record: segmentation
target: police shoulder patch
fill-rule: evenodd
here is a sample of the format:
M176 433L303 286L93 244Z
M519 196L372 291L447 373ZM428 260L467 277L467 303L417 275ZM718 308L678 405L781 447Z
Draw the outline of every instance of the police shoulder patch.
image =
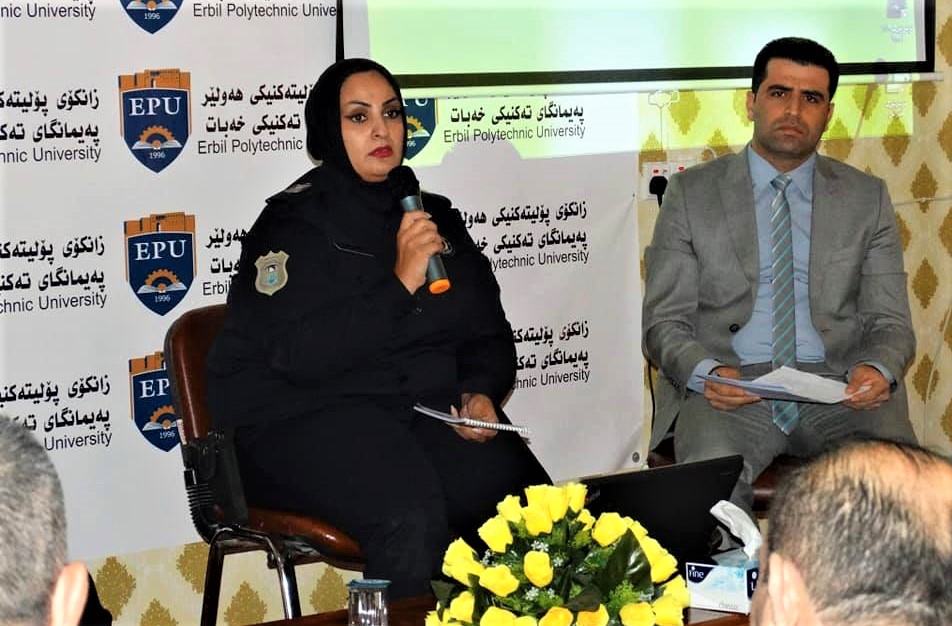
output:
M288 273L286 265L289 258L288 254L282 251L274 252L269 251L268 253L259 257L255 262L257 270L255 282L255 289L260 293L270 296L282 289L288 282Z
M309 182L305 182L301 183L296 183L266 199L266 203L270 204L277 202L288 202L295 198L300 194L312 188L312 184Z
M311 182L306 182L304 183L297 183L293 184L286 189L285 189L283 193L291 194L295 194L303 192L311 187Z

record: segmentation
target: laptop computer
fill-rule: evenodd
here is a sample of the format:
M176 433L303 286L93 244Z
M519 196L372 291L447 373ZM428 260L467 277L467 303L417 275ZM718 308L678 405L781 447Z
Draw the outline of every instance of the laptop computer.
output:
M641 470L634 469L583 477L577 480L587 486L587 508L595 517L604 512L615 512L629 516L643 525L651 537L657 539L678 561L680 566L689 561L705 561L709 557L711 536L718 522L709 512L714 503L729 498L744 464L740 454L714 459Z

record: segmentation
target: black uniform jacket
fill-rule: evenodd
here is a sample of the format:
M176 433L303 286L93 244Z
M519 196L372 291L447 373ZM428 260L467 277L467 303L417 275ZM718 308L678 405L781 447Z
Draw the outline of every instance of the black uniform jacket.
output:
M241 259L228 296L229 313L225 328L209 357L209 402L216 427L231 427L310 414L347 415L370 403L379 408L407 408L418 400L445 410L465 392L485 393L497 403L508 393L515 379L515 352L511 328L505 317L490 264L471 239L458 211L442 196L422 193L423 204L449 246L442 258L453 287L443 294L431 295L424 286L411 296L395 275L396 235L402 215L398 203L369 192L327 166L314 168L286 190L272 197L243 242ZM277 268L271 284L285 283L279 290L256 289L262 259Z

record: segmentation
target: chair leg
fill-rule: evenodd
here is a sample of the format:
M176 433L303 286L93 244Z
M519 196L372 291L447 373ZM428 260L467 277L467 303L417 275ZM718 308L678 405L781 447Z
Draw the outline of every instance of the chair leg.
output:
M225 552L223 547L218 540L220 536L217 532L209 544L209 551L207 561L200 622L200 626L215 626L217 619L223 567Z
M219 603L224 556L229 553L253 549L267 552L269 565L273 563L277 573L281 592L284 615L289 619L301 616L300 601L293 559L289 556L282 541L276 539L266 533L240 526L221 527L213 536L210 541L200 626L215 626Z
M275 554L275 567L278 577L281 590L285 618L289 619L301 616L301 611L299 595L294 564L282 551Z

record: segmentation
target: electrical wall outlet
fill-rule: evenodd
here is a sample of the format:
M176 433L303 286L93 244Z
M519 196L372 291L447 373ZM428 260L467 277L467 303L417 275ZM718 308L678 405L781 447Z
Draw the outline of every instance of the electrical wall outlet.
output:
M679 160L677 161L672 161L668 162L668 167L671 174L677 173L683 171L688 168L696 164L697 164L697 160Z
M638 197L644 200L649 200L655 197L648 189L648 185L653 177L660 176L668 177L668 164L665 162L659 162L654 161L641 164L641 179L638 186L639 188Z
M657 199L656 195L651 193L650 186L652 178L660 176L668 180L672 174L683 171L697 162L690 160L679 160L677 161L655 162L647 162L642 165L641 177L639 187L639 196L641 200Z
M657 197L649 192L649 185L652 178L656 176L662 176L666 178L670 175L667 162L647 162L642 165L639 189L640 187L639 198L643 200L648 200Z

